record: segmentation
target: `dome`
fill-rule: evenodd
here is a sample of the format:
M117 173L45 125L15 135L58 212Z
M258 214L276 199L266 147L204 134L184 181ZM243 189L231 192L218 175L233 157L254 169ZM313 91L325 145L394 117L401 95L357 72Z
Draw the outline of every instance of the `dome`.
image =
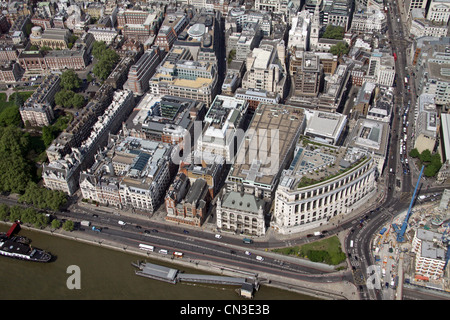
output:
M189 28L188 33L191 37L196 38L202 37L206 30L206 28L204 24L200 24L198 23Z

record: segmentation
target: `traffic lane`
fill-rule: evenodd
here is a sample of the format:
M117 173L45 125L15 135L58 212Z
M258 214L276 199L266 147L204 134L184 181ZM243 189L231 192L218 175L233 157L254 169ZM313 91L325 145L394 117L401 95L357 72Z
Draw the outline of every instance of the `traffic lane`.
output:
M103 227L101 234L94 231L88 230L90 236L95 236L101 241L108 237L108 239L116 242L123 243L125 251L128 246L138 249L139 243L155 246L156 253L159 249L164 249L174 251L179 251L189 255L186 256L193 259L210 260L218 262L228 261L228 263L244 265L251 269L255 266L261 267L265 266L272 270L272 273L280 275L284 272L292 272L297 275L305 274L324 274L323 270L321 270L295 263L281 255L277 258L257 252L251 252L251 249L247 250L227 247L208 242L200 242L196 239L189 237L185 237L175 234L164 233L164 235L156 234L139 234L121 229L113 228ZM256 260L257 255L263 256L264 260L260 261ZM251 255L245 254L245 251L250 251Z

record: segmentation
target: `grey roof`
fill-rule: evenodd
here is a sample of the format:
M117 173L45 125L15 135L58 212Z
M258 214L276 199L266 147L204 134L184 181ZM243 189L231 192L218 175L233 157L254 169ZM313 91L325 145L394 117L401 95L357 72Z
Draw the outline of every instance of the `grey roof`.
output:
M257 198L253 195L245 193L242 194L238 192L232 192L225 194L224 198L222 202L222 207L224 207L238 210L250 212L257 213L260 207L264 207L263 204L263 200Z

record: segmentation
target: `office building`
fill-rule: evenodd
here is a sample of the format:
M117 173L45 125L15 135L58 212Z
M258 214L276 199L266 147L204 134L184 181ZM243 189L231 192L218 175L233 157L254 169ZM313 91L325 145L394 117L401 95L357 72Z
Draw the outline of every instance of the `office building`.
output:
M283 171L275 196L274 217L273 222L274 230L282 234L293 234L328 225L331 219L343 217L359 207L364 206L366 202L376 192L376 167L372 158L369 153L354 150L341 147L330 146L322 148L316 148L304 139L295 148L295 156L288 169Z

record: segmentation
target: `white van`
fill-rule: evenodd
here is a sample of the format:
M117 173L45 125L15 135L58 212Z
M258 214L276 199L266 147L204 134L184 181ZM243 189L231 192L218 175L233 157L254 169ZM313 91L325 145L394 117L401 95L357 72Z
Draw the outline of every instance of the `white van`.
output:
M164 254L167 255L168 253L168 251L164 249L160 249L159 252L160 254Z
M264 258L258 255L257 257L256 255L256 260L260 261L264 261Z

